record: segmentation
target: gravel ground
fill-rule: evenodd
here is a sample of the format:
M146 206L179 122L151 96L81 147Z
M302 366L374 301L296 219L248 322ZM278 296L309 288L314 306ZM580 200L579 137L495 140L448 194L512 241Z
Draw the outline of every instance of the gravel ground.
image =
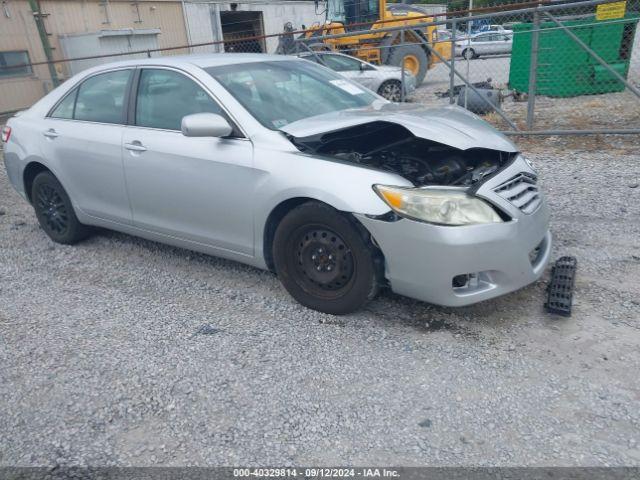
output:
M572 140L560 138L530 140L522 144L541 172L553 214L554 257L568 253L580 259L573 318L564 319L543 312L545 281L493 301L461 309L439 308L386 293L358 314L338 318L313 312L294 303L271 273L104 230L76 247L53 245L39 228L31 208L10 188L3 168L0 177L0 465L271 465L296 464L461 465L640 465L640 245L640 141L614 137Z

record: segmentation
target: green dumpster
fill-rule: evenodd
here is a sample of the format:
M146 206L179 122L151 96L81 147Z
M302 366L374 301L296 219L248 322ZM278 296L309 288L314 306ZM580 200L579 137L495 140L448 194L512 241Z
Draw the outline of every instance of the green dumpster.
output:
M623 91L625 86L585 50L553 22L543 22L540 26L536 93L542 95L557 97L565 97ZM595 15L575 20L558 19L594 51L618 73L627 79L632 50L632 46L638 20L638 15L634 13L621 18L609 20L596 20ZM532 23L522 23L513 25L514 34L509 76L509 87L519 92L528 92L531 51Z

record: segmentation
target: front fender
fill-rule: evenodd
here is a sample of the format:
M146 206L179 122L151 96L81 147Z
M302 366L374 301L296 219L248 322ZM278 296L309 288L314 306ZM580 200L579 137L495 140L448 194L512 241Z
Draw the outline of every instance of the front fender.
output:
M325 203L341 211L369 215L382 215L390 211L389 207L377 196L372 187L376 184L386 184L411 187L411 183L398 175L331 159L326 159L299 153L280 152L276 158L269 155L261 160L256 159L256 167L266 172L265 176L256 190L254 224L255 251L258 261L263 257L263 241L266 224L271 212L285 201L298 198L307 198Z

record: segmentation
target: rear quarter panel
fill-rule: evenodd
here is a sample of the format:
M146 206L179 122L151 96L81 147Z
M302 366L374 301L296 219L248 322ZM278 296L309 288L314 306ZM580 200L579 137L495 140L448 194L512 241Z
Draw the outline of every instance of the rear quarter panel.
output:
M8 143L4 144L4 149L3 154L5 166L9 180L18 193L26 199L28 195L24 188L24 170L27 165L32 162L42 163L49 168L55 173L55 169L48 165L42 155L39 140L39 130L37 120L28 115L23 115L16 117L12 117L6 124L12 128L12 132Z

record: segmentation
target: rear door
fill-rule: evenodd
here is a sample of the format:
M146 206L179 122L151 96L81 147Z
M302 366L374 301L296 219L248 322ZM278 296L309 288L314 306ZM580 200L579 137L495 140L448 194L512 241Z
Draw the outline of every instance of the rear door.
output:
M491 49L490 53L495 54L501 54L506 53L510 50L509 45L508 38L504 35L500 33L492 33L490 36L490 40Z
M472 47L478 55L484 55L492 53L492 46L490 40L490 34L482 33L474 37L471 42L472 43Z
M131 117L123 135L122 147L128 190L133 212L134 225L143 229L220 248L220 249L249 255L253 255L253 210L252 199L255 186L261 174L253 169L253 144L238 131L230 138L202 138L186 137L180 132L182 118L189 114L207 112L219 114L230 120L224 110L196 79L179 70L155 67L143 68L139 72Z
M123 223L131 223L131 212L124 182L121 145L125 115L124 111L133 70L128 68L93 75L85 80L61 100L44 120L41 141L43 155L49 162L76 206L89 215Z

